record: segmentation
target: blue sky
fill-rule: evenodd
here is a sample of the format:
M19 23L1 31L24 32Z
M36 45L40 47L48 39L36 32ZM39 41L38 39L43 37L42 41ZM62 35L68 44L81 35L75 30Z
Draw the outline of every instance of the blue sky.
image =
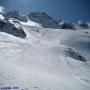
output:
M69 21L74 21L81 20L90 21L90 0L0 0L0 5L6 7L8 11L11 10L19 10L20 12L21 13L26 15L27 14L32 11L43 11L47 13L51 16L57 19L63 19Z

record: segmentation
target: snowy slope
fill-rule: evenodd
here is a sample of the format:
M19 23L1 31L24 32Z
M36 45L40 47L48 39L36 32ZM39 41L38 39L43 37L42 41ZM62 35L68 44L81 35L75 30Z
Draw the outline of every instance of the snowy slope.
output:
M5 14L5 17L7 20L11 18L14 18L20 21L24 22L28 21L27 20L25 16L21 16L17 10L12 11L8 12Z
M4 15L5 11L4 7L0 6L0 20L4 20L5 19Z
M8 14L9 16L7 20L1 20L0 23L0 85L3 88L10 86L11 88L16 87L20 90L90 90L90 46L90 31L89 27L88 29L82 28L84 29L77 28L77 30L74 30L73 24L71 23L62 22L61 24L65 25L65 29L57 29L54 21L44 13L39 13L38 12L36 21L31 20L31 16L26 18L27 21L22 22L23 18L15 11L16 12L11 12ZM37 21L39 16L42 17L40 22L39 24ZM52 24L46 28L45 29L43 25L47 26L48 22ZM23 33L24 37L22 38L21 39ZM44 23L41 22L44 19ZM77 26L75 23L75 27ZM18 33L18 37L17 35L16 33ZM12 14L15 13L14 15ZM1 24L4 23L3 25ZM21 33L22 30L22 35Z
M15 37L14 36L11 40L11 36L0 33L0 39L1 37L0 46L0 68L0 84L10 86L16 86L20 88L18 89L31 90L56 90L89 90L90 88L90 75L89 52L90 52L88 47L85 46L85 49L88 48L88 51L83 49L83 45L82 43L81 47L75 44L75 43L80 42L80 39L86 38L83 40L83 43L87 41L88 42L90 42L89 39L88 40L90 34L86 34L85 31L76 31L68 30L70 31L65 30L61 30L57 29L56 30L52 29L39 28L35 27L27 26L24 25L23 27L26 32L27 34L28 32L28 37L25 39L19 39ZM70 50L70 48L76 52L77 51L80 55L85 57L86 61L87 62L84 62L78 59L78 60L66 54L66 51ZM73 36L72 41L74 42L71 42L71 36ZM89 29L88 31L87 29L88 33L90 33ZM79 38L77 39L77 41L75 37ZM38 29L38 33L37 31ZM80 36L81 34L81 38ZM84 54L83 52L84 50Z
M2 6L0 6L0 13L5 13L5 8Z

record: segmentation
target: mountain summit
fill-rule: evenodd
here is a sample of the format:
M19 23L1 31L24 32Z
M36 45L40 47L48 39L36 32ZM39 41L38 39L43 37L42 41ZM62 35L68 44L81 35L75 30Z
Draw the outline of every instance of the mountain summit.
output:
M0 13L5 13L5 8L2 6L0 6Z
M25 16L20 15L18 11L14 10L15 11L10 11L5 13L1 13L0 14L0 87L1 85L0 90L9 90L7 89L14 90L14 89L21 90L90 90L90 28L87 26L90 26L90 23L79 21L79 23L76 23L68 22L64 20L56 20L46 14L47 13L41 12L32 12ZM1 12L4 10L2 9L1 8Z
M0 7L0 27L2 27L0 30L0 31L9 33L10 34L20 37L26 37L25 31L23 29L23 25L27 26L31 26L45 28L60 29L67 29L76 30L89 29L90 27L90 23L88 22L80 21L77 23L67 22L63 20L57 20L51 17L44 12L37 12L39 11L30 12L28 15L24 16L20 15L18 11L19 10L8 11L10 12L5 12L5 8L4 7ZM17 32L18 30L18 33L21 33L22 30L23 33L22 34L17 34ZM13 27L17 29L13 29L10 27ZM5 30L1 30L4 29L5 26ZM8 30L9 29L11 30Z
M13 18L23 22L27 21L25 17L24 19L24 16L21 16L18 11L19 10L13 10L15 11L10 11L5 14L6 19L8 19Z
M44 12L40 12L36 11L37 12L32 12L27 15L27 16L29 19L42 25L42 27L49 28L60 28L60 26L57 20L56 20L49 16Z

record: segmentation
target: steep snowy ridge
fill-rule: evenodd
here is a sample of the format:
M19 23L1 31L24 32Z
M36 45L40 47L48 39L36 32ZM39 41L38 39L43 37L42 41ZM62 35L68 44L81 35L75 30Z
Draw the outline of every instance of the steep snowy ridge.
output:
M12 18L16 20L17 20L17 19L22 21L23 19L18 13L18 11L13 11L6 13L3 7L0 7L0 32L8 33L9 34L13 35L17 37L25 38L26 36L26 34L22 28L23 27L17 27L12 23L8 20Z
M9 86L10 88L16 87L20 90L90 90L90 40L90 23L83 22L81 21L77 24L69 22L55 20L43 12L32 12L28 15L24 17L19 15L18 11L13 11L2 14L4 18L5 19L0 19L0 85L3 90Z
M0 6L0 13L5 13L5 8L2 6Z
M1 20L0 21L0 31L3 32L13 35L17 37L25 38L26 36L26 34L23 29L19 27L20 28L17 28L12 24L8 22Z
M4 7L0 7L0 20L4 20L5 19L4 16L5 11Z
M5 16L5 17L7 20L11 18L14 18L20 21L25 22L28 20L23 16L19 15L19 13L16 9L15 11L11 11L6 13Z
M30 12L32 13L28 14L28 18L33 21L41 24L43 26L41 27L50 28L60 28L60 26L57 20L55 20L51 17L46 14L47 13L41 12Z

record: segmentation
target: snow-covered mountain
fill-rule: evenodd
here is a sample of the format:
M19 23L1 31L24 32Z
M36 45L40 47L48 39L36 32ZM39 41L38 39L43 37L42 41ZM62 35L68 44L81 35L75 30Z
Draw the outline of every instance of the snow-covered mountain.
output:
M24 31L21 27L17 28L12 24L11 23L0 20L0 31L3 32L13 35L17 37L25 38L26 37L26 33Z
M2 6L0 6L0 13L5 13L5 8Z
M30 19L30 20L38 23L41 24L42 27L49 28L60 28L60 26L57 20L56 20L49 16L44 12L39 12L35 11L37 12L32 12L26 16Z
M24 32L23 28L19 26L20 27L17 27L12 23L8 20L11 18L17 19L22 21L25 19L19 15L17 11L14 11L6 13L4 12L4 8L2 7L0 7L0 32L4 32L15 36L18 37L25 38L26 37L26 33Z
M75 27L73 23L64 21L65 20L60 20L59 23L60 23L61 29L68 29L75 30Z
M42 12L32 12L28 15L23 17L17 12L19 11L10 11L12 12L1 13L0 19L0 85L0 89L11 88L12 90L16 88L19 90L90 90L90 39L90 25L88 21L88 23L79 22L78 24L64 21L55 20L46 14ZM87 29L86 26L87 25L89 26ZM2 15L4 19L2 19ZM85 23L85 27L83 27L84 25Z
M7 19L14 18L20 21L25 22L28 20L23 16L21 16L17 10L15 10L13 11L7 12L5 15L6 20Z
M4 19L5 8L4 7L0 7L0 20L4 20L5 18Z

